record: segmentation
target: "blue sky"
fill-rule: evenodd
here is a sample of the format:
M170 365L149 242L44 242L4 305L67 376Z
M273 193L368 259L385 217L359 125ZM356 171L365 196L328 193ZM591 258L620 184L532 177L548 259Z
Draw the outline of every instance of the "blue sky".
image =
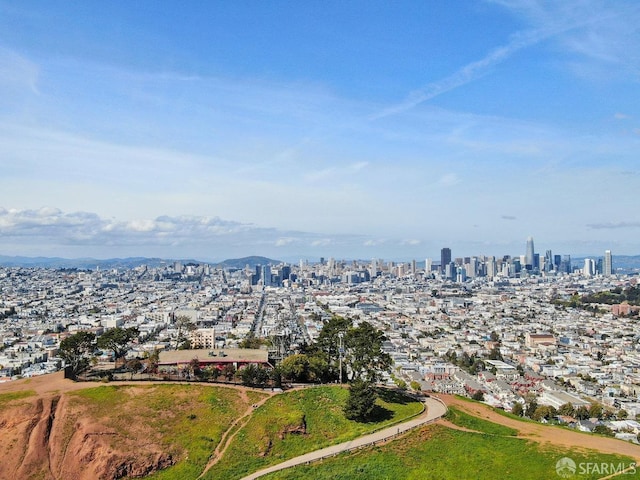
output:
M438 258L440 247L451 246L454 256L523 254L527 236L534 236L537 250L569 254L639 254L640 213L640 4L635 1L536 1L382 2L200 1L74 2L50 1L0 2L0 254L110 257L135 255L215 259L254 254L283 258Z

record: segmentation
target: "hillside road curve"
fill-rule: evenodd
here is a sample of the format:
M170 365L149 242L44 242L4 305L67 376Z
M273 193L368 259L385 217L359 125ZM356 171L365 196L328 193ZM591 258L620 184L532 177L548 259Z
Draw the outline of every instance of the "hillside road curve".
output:
M371 444L386 440L415 428L434 421L440 418L446 413L447 409L445 405L439 399L432 397L427 397L424 401L426 407L424 412L417 416L407 421L349 441L318 450L293 458L281 463L260 470L242 478L242 480L253 480L270 473L303 464L311 462L343 452L359 448Z

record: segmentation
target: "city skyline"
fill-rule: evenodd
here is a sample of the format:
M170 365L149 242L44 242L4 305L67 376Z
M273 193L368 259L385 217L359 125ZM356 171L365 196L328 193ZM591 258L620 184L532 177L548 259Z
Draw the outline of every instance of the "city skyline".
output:
M112 258L134 256L217 260L254 254L277 258L439 258L443 245L465 255L522 255L527 237L535 237L537 249L579 256L637 254L640 133L640 99L637 94L640 63L640 5L634 2L567 1L562 3L509 0L449 4L368 2L305 4L249 2L181 5L169 2L84 2L82 8L63 2L17 3L0 0L0 190L0 255Z

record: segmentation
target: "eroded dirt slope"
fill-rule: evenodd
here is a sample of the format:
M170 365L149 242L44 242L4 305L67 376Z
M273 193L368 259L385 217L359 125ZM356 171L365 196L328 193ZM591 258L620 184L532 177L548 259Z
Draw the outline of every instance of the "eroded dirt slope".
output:
M139 477L168 466L177 461L157 443L140 439L152 439L154 435L145 435L145 425L140 425L134 437L125 436L88 415L80 405L73 404L67 394L54 394L15 400L0 410L0 449L3 453L3 460L0 464L0 479L26 479L33 478L44 479L116 479L126 477Z

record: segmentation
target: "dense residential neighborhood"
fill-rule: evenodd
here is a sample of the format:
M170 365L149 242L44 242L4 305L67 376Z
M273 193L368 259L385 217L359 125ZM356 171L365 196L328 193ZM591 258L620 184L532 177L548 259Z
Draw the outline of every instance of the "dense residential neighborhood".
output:
M376 260L370 263L330 261L292 266L284 264L221 268L203 264L177 262L157 267L93 270L10 267L0 268L0 373L3 381L53 372L64 366L58 351L61 341L80 331L90 332L98 338L111 328L137 328L137 335L125 356L142 359L159 350L161 368L178 367L197 356L202 364L220 365L233 364L237 368L250 363L271 367L315 342L326 321L337 316L352 319L355 325L366 321L385 333L383 349L394 362L383 382L428 391L465 395L513 413L530 416L542 421L565 422L578 429L592 432L600 425L636 442L640 415L640 350L637 308L629 303L581 303L579 298L598 298L598 292L635 291L637 276L603 275L581 269L570 272L544 271L516 272L505 269L506 275L477 275L480 267L493 259L460 259L457 270L473 265L463 282L425 261L425 268ZM98 361L108 363L114 352L97 349ZM246 348L263 348L263 354L254 354Z

